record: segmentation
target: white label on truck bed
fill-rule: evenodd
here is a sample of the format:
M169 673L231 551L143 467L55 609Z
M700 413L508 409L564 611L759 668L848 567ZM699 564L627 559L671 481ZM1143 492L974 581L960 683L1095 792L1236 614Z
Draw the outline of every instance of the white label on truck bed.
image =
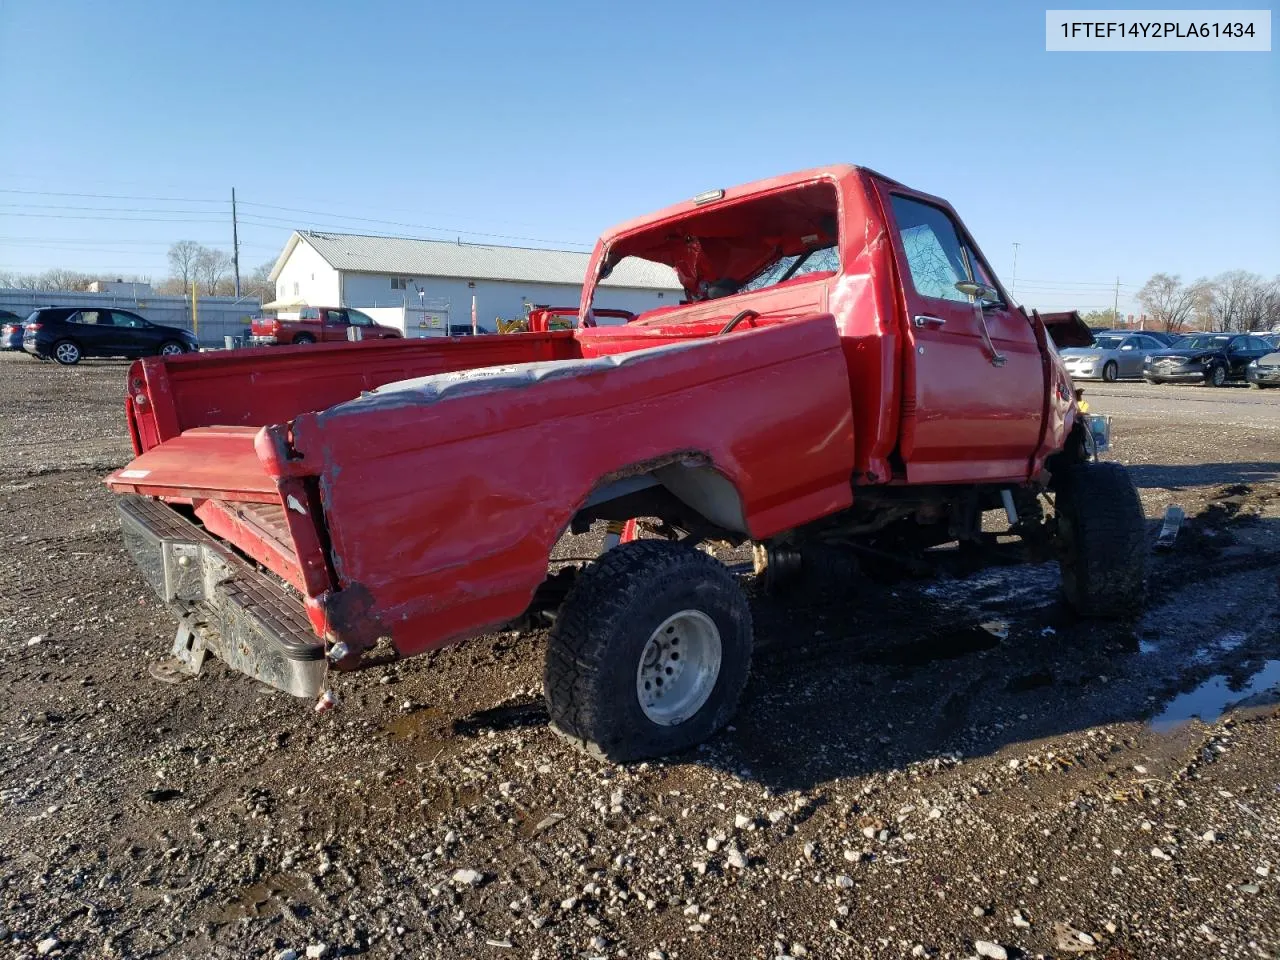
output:
M147 470L130 469L121 471L119 475L121 479L142 479L149 475L151 471Z

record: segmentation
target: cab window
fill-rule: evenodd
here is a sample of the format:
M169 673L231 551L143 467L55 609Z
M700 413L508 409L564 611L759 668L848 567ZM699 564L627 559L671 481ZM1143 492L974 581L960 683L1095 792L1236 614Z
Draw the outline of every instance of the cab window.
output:
M957 282L973 279L970 275L966 256L956 228L950 217L939 208L905 197L894 195L890 200L914 288L920 296L959 302L968 302L969 298L954 287Z
M371 326L376 325L375 321L367 315L357 310L349 309L346 312L351 325L362 326Z

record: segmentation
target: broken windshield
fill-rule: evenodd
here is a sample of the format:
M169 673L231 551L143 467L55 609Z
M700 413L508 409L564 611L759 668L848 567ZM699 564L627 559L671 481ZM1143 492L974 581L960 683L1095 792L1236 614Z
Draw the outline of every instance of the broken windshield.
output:
M839 268L839 259L837 249L833 244L811 250L801 254L781 256L741 287L739 292L747 292L762 289L798 277L821 272L836 272Z

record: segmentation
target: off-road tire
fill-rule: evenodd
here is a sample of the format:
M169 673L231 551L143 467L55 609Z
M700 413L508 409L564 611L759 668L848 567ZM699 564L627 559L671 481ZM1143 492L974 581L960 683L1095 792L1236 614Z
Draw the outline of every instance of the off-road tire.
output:
M298 334L291 343L294 345L307 345L314 344L316 341L315 337L309 334Z
M1227 378L1227 371L1225 367L1219 364L1214 366L1206 380L1207 384L1214 387L1221 387L1225 385Z
M1114 361L1108 361L1104 366L1101 377L1104 382L1112 383L1118 381L1119 377L1118 370L1118 364Z
M1144 598L1147 550L1145 513L1134 485L1125 466L1109 462L1084 462L1067 467L1055 476L1055 507L1063 589L1067 601L1079 615L1087 617L1121 617L1138 613Z
M750 609L736 579L719 561L692 547L657 539L643 539L621 544L605 553L581 574L559 612L549 638L544 671L544 694L553 729L592 755L615 762L629 762L673 753L701 743L723 726L734 712L748 675L753 642ZM719 632L721 645L720 669L708 698L694 714L682 722L667 727L648 719L637 695L637 673L642 653L655 630L668 618L682 610L697 610L711 618Z

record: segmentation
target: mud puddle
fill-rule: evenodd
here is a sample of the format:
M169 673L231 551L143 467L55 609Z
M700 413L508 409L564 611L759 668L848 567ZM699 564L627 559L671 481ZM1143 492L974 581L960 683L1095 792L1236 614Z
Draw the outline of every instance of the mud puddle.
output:
M1234 684L1224 675L1213 676L1191 691L1179 695L1169 702L1163 710L1151 720L1151 727L1159 732L1167 732L1195 718L1208 723L1215 721L1230 707L1265 693L1280 685L1280 660L1269 660L1242 685Z

